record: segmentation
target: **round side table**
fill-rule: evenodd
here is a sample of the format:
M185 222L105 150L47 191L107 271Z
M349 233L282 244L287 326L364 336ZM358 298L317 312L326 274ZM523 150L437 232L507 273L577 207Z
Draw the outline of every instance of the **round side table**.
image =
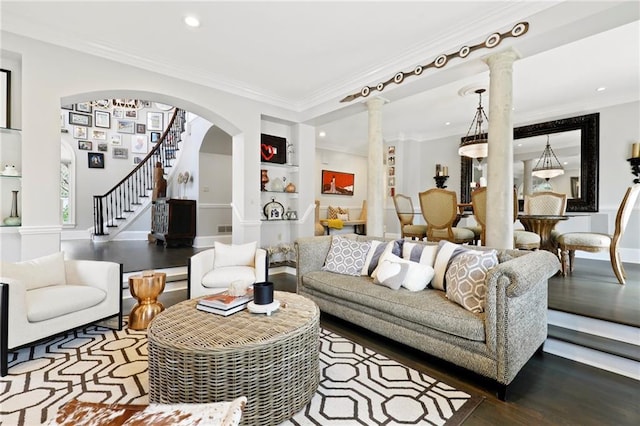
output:
M129 315L129 321L128 328L134 330L146 330L150 322L156 315L164 310L164 306L157 299L164 289L166 280L166 274L152 271L145 271L142 275L129 277L129 287L131 295L139 301L132 309Z

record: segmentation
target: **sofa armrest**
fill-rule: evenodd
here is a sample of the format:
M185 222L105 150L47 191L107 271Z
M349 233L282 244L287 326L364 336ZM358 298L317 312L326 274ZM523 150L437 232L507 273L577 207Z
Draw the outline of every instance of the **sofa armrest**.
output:
M559 270L560 265L556 256L544 250L538 250L502 263L489 272L487 280L487 294L485 310L485 329L489 348L496 354L497 364L497 381L505 385L510 383L521 368L544 342L547 334L548 279Z
M188 264L188 298L191 299L193 294L201 285L202 279L206 273L213 269L215 254L215 249L208 249L195 254L190 258Z
M301 284L302 276L311 271L320 270L324 264L326 256L329 250L331 244L332 238L331 236L316 236L312 237L308 237L298 238L295 242L296 252L297 286L299 290Z

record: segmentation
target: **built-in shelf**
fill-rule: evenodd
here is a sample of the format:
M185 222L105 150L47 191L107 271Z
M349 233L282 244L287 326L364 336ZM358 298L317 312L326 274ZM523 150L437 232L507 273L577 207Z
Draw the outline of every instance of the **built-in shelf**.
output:
M266 162L261 162L261 166L264 167L272 167L289 169L291 171L298 171L299 167L298 165L285 164Z
M7 133L21 132L22 130L17 128L5 127L0 127L0 132Z
M0 174L0 178L18 179L22 178L22 175L6 175Z
M298 194L297 190L296 192L278 191L274 191L266 190L264 191L260 191L263 193L280 194L292 195L296 195Z

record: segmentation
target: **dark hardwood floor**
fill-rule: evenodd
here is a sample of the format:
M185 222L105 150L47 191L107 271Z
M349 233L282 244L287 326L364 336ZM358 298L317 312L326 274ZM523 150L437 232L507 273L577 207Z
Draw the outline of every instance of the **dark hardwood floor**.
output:
M493 382L456 366L385 338L331 316L322 314L321 325L371 348L413 368L427 372L457 388L482 395L485 399L466 421L466 425L640 425L640 382L629 378L546 353L535 355L524 367L509 387L508 402L497 400ZM553 309L639 326L638 305L640 298L640 265L624 264L628 277L626 286L618 284L608 262L578 259L574 273L571 277L554 276L549 283L549 306ZM101 259L122 262L128 272L149 269L180 266L185 266L187 258L199 250L191 248L166 248L143 242L116 242L95 244L84 242L63 242L62 248L70 258ZM270 279L279 291L295 291L295 276L287 274L272 274Z

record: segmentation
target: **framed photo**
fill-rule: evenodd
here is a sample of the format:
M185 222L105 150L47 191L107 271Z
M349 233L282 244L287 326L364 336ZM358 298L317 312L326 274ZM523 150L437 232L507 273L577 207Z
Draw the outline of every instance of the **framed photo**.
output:
M125 118L133 119L137 119L138 113L137 115L137 110L130 110L128 109L124 111Z
M92 150L92 141L80 140L78 142L78 149L81 150Z
M147 130L152 130L156 131L159 130L163 130L163 112L147 112Z
M64 132L68 131L65 129L66 122L65 124L65 115L62 111L60 114L60 122L61 130L66 131Z
M151 132L150 135L150 142L152 143L156 143L160 140L161 134L161 132Z
M98 151L103 152L107 152L108 150L108 144L104 143L99 143L98 146Z
M146 154L148 151L148 143L147 136L145 135L137 135L133 138L131 146L131 153Z
M120 119L125 118L124 115L124 110L122 109L114 109L113 112L113 116L114 118L118 118Z
M111 116L109 112L96 110L94 113L95 127L105 128L109 128L111 127L110 118Z
M136 123L136 133L141 134L145 134L146 132L146 125L143 123Z
M69 124L90 127L92 123L92 117L91 115L81 114L74 112L69 112Z
M333 194L354 196L354 174L327 170L322 170L322 181L321 194Z
M95 100L94 103L95 108L107 109L110 107L110 103L109 99L102 99L98 100Z
M87 139L88 137L88 131L87 127L79 126L74 126L73 129L73 137L77 139Z
M135 154L132 158L134 166L135 165L139 165L137 164L141 163L144 158L144 156L136 155Z
M69 110L73 110L74 109L74 105L72 104L69 104L65 105L61 105L61 109Z
M128 157L128 150L129 149L125 148L114 147L113 149L112 147L112 157L115 159L127 159Z
M265 162L281 164L286 163L286 140L284 137L272 136L274 135L261 134L261 147L260 158L261 162Z
M92 139L97 140L101 140L106 141L107 137L107 132L102 130L94 130L96 129L92 130Z
M75 110L79 112L90 113L92 112L92 107L90 103L88 102L85 102L81 103L77 103L75 106Z
M102 153L89 152L88 155L88 164L89 168L98 168L103 169L104 167L104 154Z
M118 120L117 123L117 132L121 133L130 134L135 134L135 121L129 120Z
M123 145L122 144L122 140L121 135L115 134L116 135L111 135L111 144L117 146Z

